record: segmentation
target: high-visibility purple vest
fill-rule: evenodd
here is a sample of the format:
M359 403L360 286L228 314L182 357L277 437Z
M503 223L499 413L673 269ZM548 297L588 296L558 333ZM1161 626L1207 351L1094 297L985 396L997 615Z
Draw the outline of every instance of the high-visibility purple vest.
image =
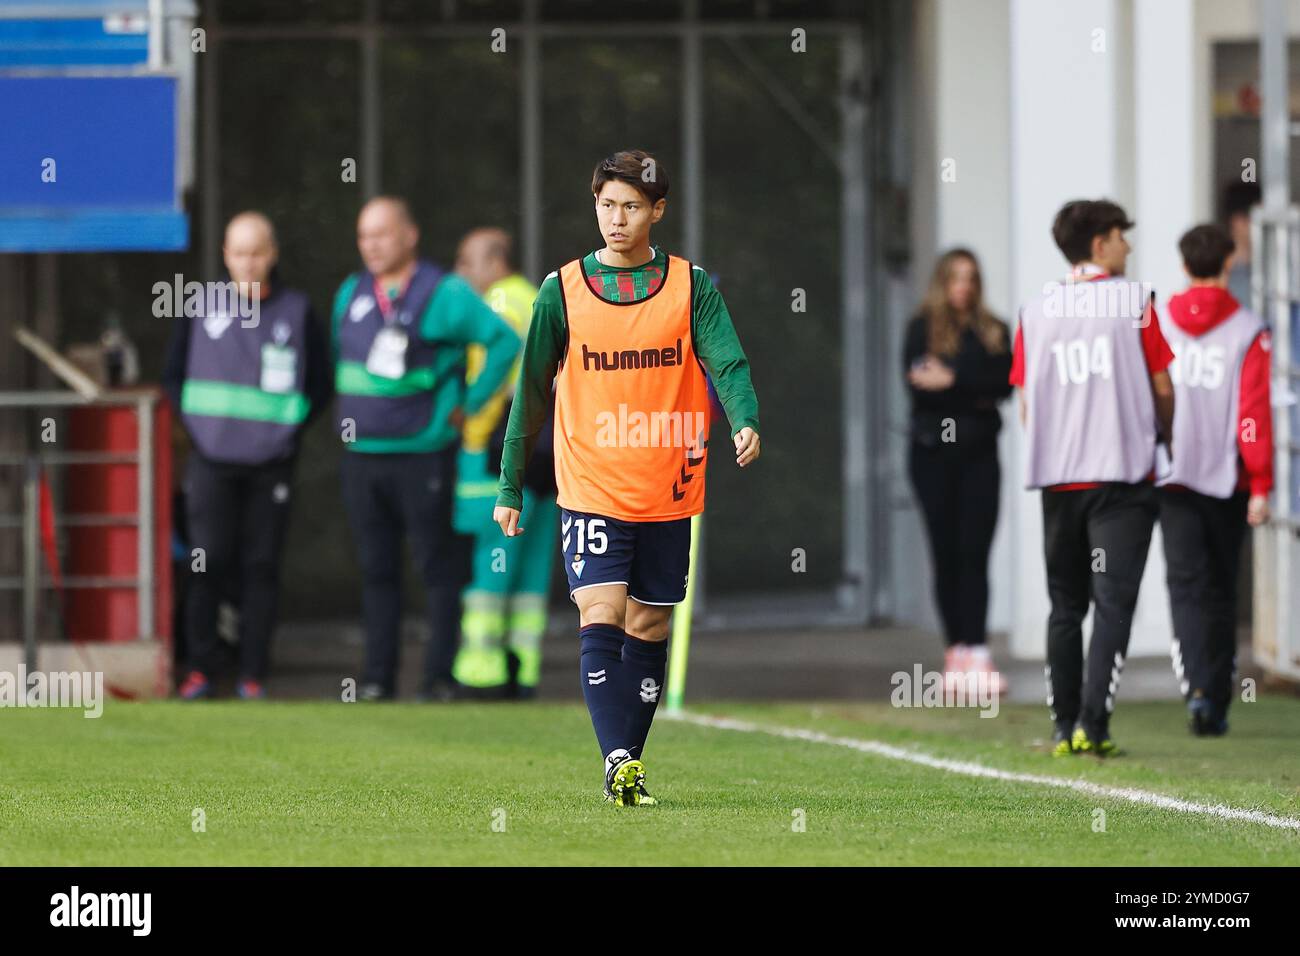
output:
M191 322L185 379L181 393L182 420L200 453L210 460L239 464L263 464L290 456L294 451L296 436L310 408L304 389L306 369L306 325L310 301L304 293L291 289L278 289L259 303L257 321L220 311L179 320Z
M1238 455L1239 403L1242 371L1246 355L1263 326L1259 318L1243 307L1199 336L1188 333L1171 318L1167 307L1160 315L1161 329L1176 358L1170 369L1175 391L1172 470L1158 483L1181 485L1206 495L1225 499L1231 497L1238 482Z
M1026 488L1085 482L1139 482L1153 469L1157 431L1154 401L1141 340L1141 325L1146 306L1140 284L1116 277L1063 283L1026 304L1019 312L1025 367L1024 391L1027 402L1025 476Z
M423 314L445 273L431 262L421 261L393 308L392 323L406 333L408 340L403 376L385 380L366 371L366 362L376 338L387 322L375 298L374 277L368 272L360 273L347 307L338 325L336 381L339 419L353 421L358 438L388 438L415 435L427 427L433 414L434 367L437 345L421 339L420 324Z

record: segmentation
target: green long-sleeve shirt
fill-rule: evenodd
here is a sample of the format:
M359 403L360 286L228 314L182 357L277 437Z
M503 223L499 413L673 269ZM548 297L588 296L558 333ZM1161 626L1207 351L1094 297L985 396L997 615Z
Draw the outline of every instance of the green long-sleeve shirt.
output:
M567 344L568 334L558 273L550 273L543 282L536 298L504 443L497 505L522 509L522 483L526 465L549 410L553 380ZM730 423L732 436L747 426L759 432L758 402L751 380L749 365L722 297L704 270L696 266L692 272L692 332L695 351L710 377ZM652 260L639 266L626 268L603 265L592 252L584 260L585 273L600 285L599 294L612 301L638 301L656 288L666 272L666 254L656 247Z
M347 445L350 451L379 454L439 451L460 441L460 436L449 416L458 405L468 415L474 414L490 399L509 372L520 346L519 335L475 293L467 281L451 273L440 280L417 324L421 339L448 347L440 348L434 361L433 410L428 425L417 434L393 438L358 438ZM333 354L336 367L338 362L338 331L362 272L346 278L336 294L332 310ZM481 371L471 385L466 385L466 347L476 342L486 349ZM362 368L356 374L371 375Z

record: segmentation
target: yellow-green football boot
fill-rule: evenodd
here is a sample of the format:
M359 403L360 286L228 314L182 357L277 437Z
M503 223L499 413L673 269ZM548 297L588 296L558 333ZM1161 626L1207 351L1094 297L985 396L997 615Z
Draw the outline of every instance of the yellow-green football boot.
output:
M653 805L657 802L646 790L644 784L646 773L644 765L640 760L625 755L611 761L606 773L604 793L606 801L625 807L647 805Z
M1101 758L1105 758L1122 755L1121 751L1108 734L1102 736L1100 740L1093 740L1083 728L1075 728L1071 743L1078 753L1089 754Z
M1053 732L1051 755L1055 757L1065 757L1075 755L1077 752L1073 744L1071 732L1068 728L1057 727Z

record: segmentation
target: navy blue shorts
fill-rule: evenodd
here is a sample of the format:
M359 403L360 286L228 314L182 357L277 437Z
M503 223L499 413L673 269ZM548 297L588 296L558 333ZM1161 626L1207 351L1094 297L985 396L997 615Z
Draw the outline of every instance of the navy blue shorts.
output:
M571 598L580 589L597 585L626 584L630 598L649 605L673 605L684 601L689 568L690 517L665 521L631 522L599 515L561 509L561 541Z

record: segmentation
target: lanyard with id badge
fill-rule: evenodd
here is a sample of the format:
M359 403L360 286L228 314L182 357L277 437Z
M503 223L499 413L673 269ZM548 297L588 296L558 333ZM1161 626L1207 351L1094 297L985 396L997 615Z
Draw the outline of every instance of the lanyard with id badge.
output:
M274 341L263 343L261 350L261 364L260 387L262 391L273 393L286 393L294 390L297 378L297 350L288 344L290 333L288 325L283 323L277 323L273 330Z
M410 342L406 329L402 327L410 323L410 314L399 306L402 296L396 297L397 305L383 293L376 282L376 301L383 315L385 324L373 341L366 360L366 370L376 376L394 380L402 378L406 371L406 357ZM397 322L392 321L395 308Z

